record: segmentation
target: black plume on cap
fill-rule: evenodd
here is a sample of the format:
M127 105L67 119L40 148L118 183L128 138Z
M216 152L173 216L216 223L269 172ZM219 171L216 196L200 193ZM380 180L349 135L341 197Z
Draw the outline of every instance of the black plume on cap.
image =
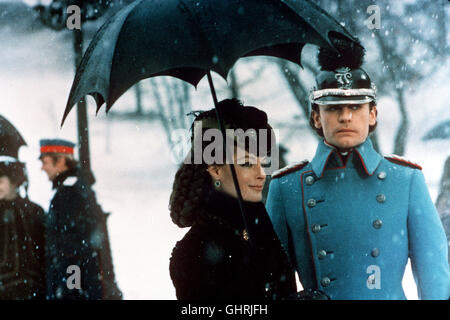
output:
M329 49L325 48L320 48L318 55L318 62L320 66L322 71L333 71L339 68L347 67L351 69L356 69L360 68L363 63L365 52L365 50L359 42L354 42L347 39L342 36L336 35L332 40L335 47L339 53Z

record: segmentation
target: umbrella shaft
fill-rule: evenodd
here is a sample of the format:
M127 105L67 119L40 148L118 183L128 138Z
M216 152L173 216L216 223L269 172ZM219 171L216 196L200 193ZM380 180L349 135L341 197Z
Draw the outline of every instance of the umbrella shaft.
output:
M211 74L208 69L207 74L208 81L213 99L217 118L219 124L219 128L221 132L223 137L223 149L227 155L226 142L226 138L225 140L226 135L225 130L219 108L217 108L218 102ZM234 184L238 197L238 201L244 224L245 229L248 230L247 226L247 222L246 222L244 209L242 205L243 200L240 188L238 182L238 180L233 162L229 164ZM251 236L248 240L251 241ZM233 154L233 159L234 157L234 151Z
M88 129L88 124L86 102L85 98L82 98L77 105L77 127L78 131L79 153L80 164L82 172L82 175L86 177L90 171L90 157ZM83 54L83 35L82 30L75 29L73 32L73 43L75 55L75 67L77 68L81 61Z

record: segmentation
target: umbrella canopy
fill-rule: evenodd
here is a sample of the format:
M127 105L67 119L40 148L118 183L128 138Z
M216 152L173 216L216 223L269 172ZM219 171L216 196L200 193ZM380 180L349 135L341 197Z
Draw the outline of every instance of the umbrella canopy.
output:
M309 0L142 0L133 3L119 11L103 25L91 42L76 73L63 118L62 124L75 103L88 94L95 98L98 111L105 102L107 111L123 93L140 80L159 75L173 76L188 82L195 86L210 71L214 71L226 79L228 72L239 58L245 56L267 55L287 59L300 65L300 55L304 44L309 43L324 47L333 48L332 39L337 36L346 37L351 42L357 42L337 21Z
M20 147L26 145L26 142L18 131L7 119L0 115L0 156L5 156L12 157L18 159L18 152Z

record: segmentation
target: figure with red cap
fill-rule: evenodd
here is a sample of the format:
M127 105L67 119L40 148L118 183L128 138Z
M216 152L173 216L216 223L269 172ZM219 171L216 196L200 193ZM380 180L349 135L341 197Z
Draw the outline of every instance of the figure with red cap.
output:
M102 275L98 252L101 244L96 231L96 221L91 209L97 205L94 193L87 182L80 178L78 162L74 159L74 150L75 144L69 141L60 139L45 139L40 141L40 159L42 163L42 170L46 172L55 192L51 202L46 221L46 225L47 299L74 299L89 300L102 299Z

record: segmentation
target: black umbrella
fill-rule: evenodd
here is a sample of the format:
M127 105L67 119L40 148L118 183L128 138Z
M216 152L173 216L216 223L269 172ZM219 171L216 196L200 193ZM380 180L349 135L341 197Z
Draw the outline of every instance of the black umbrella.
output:
M266 55L287 59L300 65L300 52L305 43L315 44L322 47L332 47L331 39L337 35L342 35L353 41L354 39L337 21L309 0L154 0L141 0L133 3L121 10L107 21L96 34L89 46L77 71L63 118L63 122L74 104L86 95L90 94L96 99L98 109L106 102L107 111L123 93L140 80L159 75L167 75L179 78L196 86L201 79L211 70L226 78L229 71L237 60L243 56Z
M7 119L0 115L0 156L7 156L12 157L18 159L18 151L21 146L27 145L20 133L18 131Z
M337 21L309 0L141 0L133 3L119 11L102 26L91 42L78 68L63 117L63 123L74 104L88 94L93 96L97 104L97 113L105 101L107 112L122 94L141 79L162 75L177 77L196 86L203 77L207 75L215 107L217 100L210 71L214 71L226 79L228 72L239 58L246 56L267 55L287 59L300 65L300 56L303 46L308 43L333 49L332 38L337 37L345 37L351 42L357 42ZM230 165L239 201L242 200L233 165ZM223 125L218 109L216 109L220 129L224 135Z

